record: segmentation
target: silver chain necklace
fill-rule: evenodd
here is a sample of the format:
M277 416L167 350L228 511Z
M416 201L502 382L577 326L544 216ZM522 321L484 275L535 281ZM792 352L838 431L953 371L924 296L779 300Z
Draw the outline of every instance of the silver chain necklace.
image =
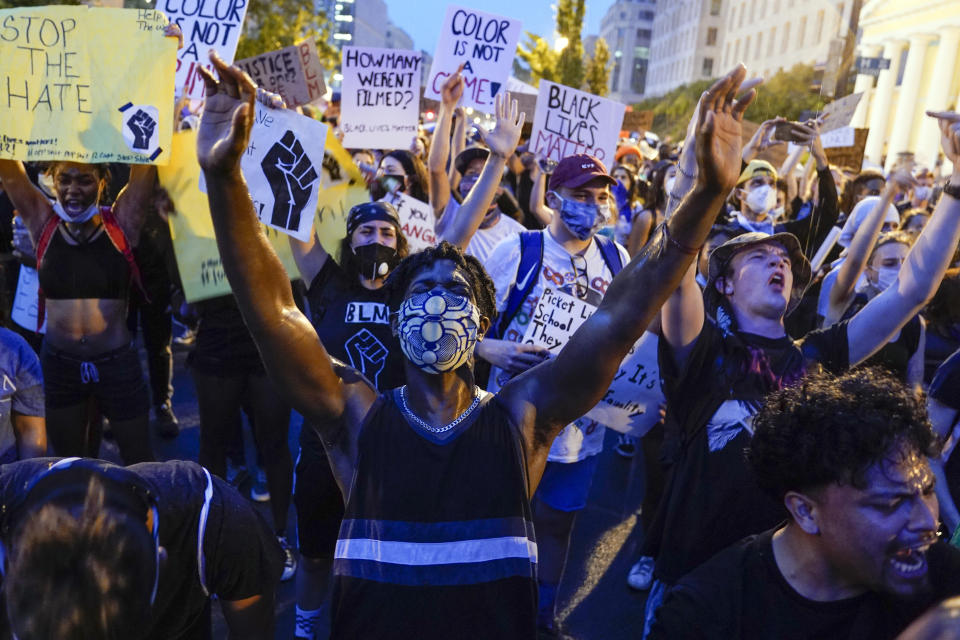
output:
M481 399L481 395L478 387L474 386L474 399L471 405L459 416L451 422L444 426L440 427L434 427L425 422L410 409L407 402L406 391L406 384L400 390L400 395L401 407L405 415L416 423L421 428L432 433L443 433L448 431L453 428L469 416L477 407Z

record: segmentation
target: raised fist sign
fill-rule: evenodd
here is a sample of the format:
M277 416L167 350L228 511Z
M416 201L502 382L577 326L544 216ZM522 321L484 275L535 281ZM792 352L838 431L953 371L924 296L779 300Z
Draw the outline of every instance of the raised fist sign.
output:
M150 141L157 125L157 123L148 113L139 108L127 121L127 125L134 135L134 140L132 147L139 150L148 150L150 146Z
M270 149L261 162L261 167L271 187L274 197L274 204L271 216L271 225L294 231L299 228L302 211L310 196L312 184L318 179L317 171L306 154L300 142L292 131L288 130Z

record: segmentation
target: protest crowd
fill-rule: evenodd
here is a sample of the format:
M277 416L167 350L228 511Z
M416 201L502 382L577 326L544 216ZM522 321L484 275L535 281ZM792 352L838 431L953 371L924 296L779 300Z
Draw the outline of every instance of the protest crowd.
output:
M889 170L832 165L822 138L830 112L801 121L766 120L748 137L743 124L765 87L740 64L704 91L679 142L620 128L625 106L543 79L535 113L528 114L487 65L510 66L490 51L515 48L520 26L495 16L451 6L444 29L484 44L471 51L442 35L425 90L438 104L428 127L419 114L420 54L344 48L342 90L322 92L310 47L294 44L270 60L237 61L224 49L198 53L184 28L151 11L45 7L2 11L3 43L31 37L31 24L54 25L34 36L51 49L83 37L86 11L112 11L115 38L128 26L160 62L158 99L97 86L95 71L77 71L74 118L43 119L44 96L27 77L20 112L11 89L0 103L0 242L4 243L0 340L0 507L1 639L212 639L212 609L219 608L231 638L561 638L557 602L575 526L585 509L608 429L616 432L615 453L643 464L642 544L622 587L646 596L629 636L640 638L960 638L960 456L951 455L960 436L960 113L934 110L944 162L934 167L898 162ZM183 437L173 406L173 344L184 346L200 415L197 460L158 460L150 439ZM286 580L296 580L294 629L277 629L275 595ZM279 65L305 74L295 91L256 84ZM257 464L246 468L242 417L253 434ZM492 127L474 126L465 106L492 114ZM104 439L115 442L122 466L101 459ZM291 424L302 418L298 453L287 447ZM782 164L761 159L790 144Z

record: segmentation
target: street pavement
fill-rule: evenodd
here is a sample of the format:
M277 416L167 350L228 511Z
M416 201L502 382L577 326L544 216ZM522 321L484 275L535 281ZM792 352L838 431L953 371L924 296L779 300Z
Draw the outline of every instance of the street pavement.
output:
M631 460L620 457L613 450L617 434L608 432L587 507L578 517L573 533L569 559L558 599L558 609L563 637L569 640L615 640L639 637L642 630L643 610L646 594L630 590L626 584L626 575L635 558L642 536L639 516L644 484L643 461L640 453ZM199 446L199 419L194 386L185 364L186 351L175 351L173 408L180 421L181 431L176 439L164 440L152 434L155 454L162 460L177 459L196 460ZM282 584L277 595L277 640L292 639L295 599L294 584L293 580ZM294 413L289 434L289 444L295 460L301 419ZM214 639L226 639L227 632L218 606L214 606ZM105 440L100 457L119 462L115 444ZM255 456L249 429L244 427L247 459L252 462ZM295 540L295 514L291 505L288 529L289 540ZM270 515L267 503L255 503L269 523ZM249 496L249 481L240 487Z

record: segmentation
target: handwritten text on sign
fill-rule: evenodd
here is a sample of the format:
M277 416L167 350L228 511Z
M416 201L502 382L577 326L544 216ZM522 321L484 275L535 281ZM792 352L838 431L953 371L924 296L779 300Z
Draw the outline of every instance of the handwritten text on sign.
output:
M198 71L198 66L205 66L210 70L214 69L208 59L208 50L213 49L228 64L233 62L245 15L247 10L248 0L159 0L156 7L181 28L184 39L184 46L178 53L176 76L176 94L199 100L204 96L204 82Z
M574 154L590 154L608 164L613 160L620 128L624 115L625 105L575 89L544 80L540 81L537 107L530 138L530 151L537 155L541 154L557 161Z
M401 229L408 242L411 254L436 244L435 228L435 217L432 209L429 205L401 192L398 192L384 199L396 207L401 223Z
M465 89L461 104L487 113L493 113L494 98L505 85L510 74L522 27L519 20L450 5L441 29L426 87L425 97L439 101L441 88L447 79L458 67L460 63L465 63L464 73Z
M142 163L168 162L172 126L169 103L172 89L176 41L163 35L167 20L161 13L153 10L87 8L83 6L51 6L0 11L0 159ZM122 59L116 51L124 51Z
M637 436L642 436L659 420L658 407L664 400L660 385L657 361L657 335L646 332L634 345L621 364L609 388L601 401L587 413L587 417L615 430ZM557 354L574 333L597 310L594 306L566 293L547 287L539 299L534 313L523 340L525 344L542 345Z
M309 39L294 45L249 58L238 60L235 64L249 75L258 86L281 96L289 107L307 104L323 96L326 90L322 74L322 69L314 42Z
M408 149L417 133L419 112L419 92L423 54L414 51L359 47L343 47L342 74L341 129L344 135L343 143L346 148L363 148Z

